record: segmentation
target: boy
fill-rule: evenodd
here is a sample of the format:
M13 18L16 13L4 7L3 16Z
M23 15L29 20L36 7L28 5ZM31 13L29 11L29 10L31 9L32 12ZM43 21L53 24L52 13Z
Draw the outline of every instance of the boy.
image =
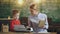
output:
M14 25L20 25L21 23L19 19L19 11L18 10L14 10L12 11L13 15L13 18L10 24L10 30L13 31L14 31Z

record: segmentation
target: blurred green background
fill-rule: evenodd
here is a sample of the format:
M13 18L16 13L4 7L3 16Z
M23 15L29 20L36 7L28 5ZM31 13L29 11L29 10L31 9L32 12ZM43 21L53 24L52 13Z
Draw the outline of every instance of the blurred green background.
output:
M8 16L12 17L12 9L17 9L21 11L20 16L21 17L28 17L30 15L29 8L29 7L32 2L32 0L23 0L24 3L22 4L21 5L22 1L21 2L19 5L19 1L21 0L0 0L0 18L8 18ZM42 2L41 0L39 4L36 5L38 5L37 9L42 13L43 13L47 14L48 18L51 18L53 22L57 22L55 23L60 22L60 0L42 0Z

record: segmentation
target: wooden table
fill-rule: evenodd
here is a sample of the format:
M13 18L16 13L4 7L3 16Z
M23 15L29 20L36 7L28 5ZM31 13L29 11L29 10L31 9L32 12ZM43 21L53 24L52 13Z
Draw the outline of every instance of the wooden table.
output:
M34 33L32 32L28 33L24 32L26 33L22 32L0 32L0 34L58 34L56 32L52 32L44 33Z

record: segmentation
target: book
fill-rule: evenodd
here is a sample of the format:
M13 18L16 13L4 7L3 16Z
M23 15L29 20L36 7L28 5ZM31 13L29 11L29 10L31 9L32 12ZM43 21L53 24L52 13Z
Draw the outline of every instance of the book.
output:
M43 27L45 25L45 21L44 20L40 20L38 26L39 27Z

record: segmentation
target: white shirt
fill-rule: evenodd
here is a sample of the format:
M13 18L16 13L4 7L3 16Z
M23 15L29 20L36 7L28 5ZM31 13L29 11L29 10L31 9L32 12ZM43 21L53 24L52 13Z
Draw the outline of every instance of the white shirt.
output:
M45 28L47 29L40 29L35 25L32 24L34 26L31 28L35 29L38 28L39 31L37 32L41 31L40 32L46 31L45 32L48 30L45 30L48 29L48 25L47 16L46 14L39 13L38 15L34 16L30 15L32 16L29 16L29 22L30 20L33 24L34 23L38 25L39 21L41 20L45 20L45 24L43 28ZM31 26L31 24L29 25Z

